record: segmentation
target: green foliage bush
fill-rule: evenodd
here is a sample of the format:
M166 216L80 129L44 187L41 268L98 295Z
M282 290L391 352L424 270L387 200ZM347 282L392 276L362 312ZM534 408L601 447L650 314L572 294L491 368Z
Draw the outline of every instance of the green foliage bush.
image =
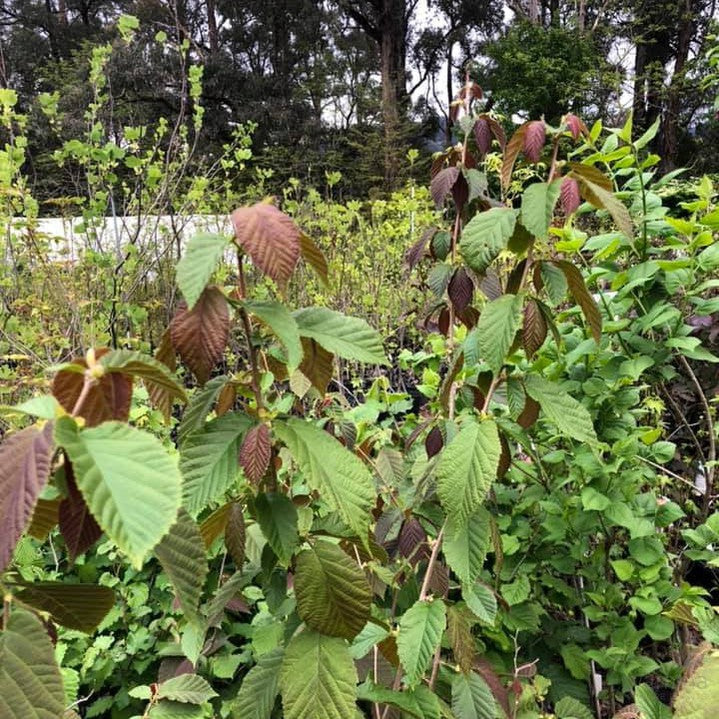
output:
M25 272L3 276L5 349L28 348L25 376L45 390L9 400L2 410L9 430L0 449L0 580L5 598L0 639L0 714L10 717L55 716L166 717L385 717L520 719L627 716L668 717L671 692L676 717L709 717L717 662L713 649L701 646L681 677L696 640L719 642L711 585L719 526L715 505L716 429L712 389L717 255L715 191L708 177L686 187L690 195L672 215L662 201L672 176L656 177L657 158L645 151L656 127L634 140L630 123L609 131L568 114L555 129L538 120L521 125L507 141L494 117L482 112L480 92L468 83L462 96L461 143L436 156L429 193L414 185L384 201L339 203L290 182L281 209L268 200L247 204L231 213L232 233L198 233L183 250L156 262L130 249L119 271L113 254L88 251L69 269L45 266L30 229L37 213L13 148L6 149L6 217L23 213L21 233L9 236L14 260ZM261 172L255 185L237 194L230 178L189 180L174 198L206 212L263 196ZM363 391L334 392L342 368ZM87 226L100 217L100 202L85 207ZM230 174L248 158L227 150ZM23 123L5 95L8 126ZM63 323L76 316L81 324L68 336ZM71 150L83 153L96 141L90 136ZM409 395L388 376L416 385ZM51 386L36 379L50 363ZM91 157L115 163L115 149ZM133 288L119 304L118 287Z

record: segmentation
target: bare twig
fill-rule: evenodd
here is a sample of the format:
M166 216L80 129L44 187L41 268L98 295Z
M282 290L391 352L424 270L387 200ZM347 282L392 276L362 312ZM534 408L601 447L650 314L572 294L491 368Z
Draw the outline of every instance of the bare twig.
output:
M716 441L714 424L711 409L708 400L698 379L687 360L683 355L679 354L678 356L680 363L690 378L696 389L703 407L706 417L709 445L709 452L704 469L704 473L706 485L703 499L702 514L705 519L708 515L710 510L713 490L713 483L715 471L716 453Z

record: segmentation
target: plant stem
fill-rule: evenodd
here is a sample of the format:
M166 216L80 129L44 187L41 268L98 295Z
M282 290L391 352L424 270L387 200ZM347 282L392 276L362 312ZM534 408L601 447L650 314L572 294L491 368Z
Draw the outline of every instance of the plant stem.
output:
M73 417L77 417L95 381L92 377L86 374L84 377L84 382L80 393L72 409L71 414Z
M442 542L446 525L443 525L434 543L424 578L419 597L419 601L425 600L428 594L429 586Z
M251 384L255 399L258 412L263 408L263 404L260 379L257 358L254 346L252 342L252 328L250 320L245 308L242 305L239 310L244 329L248 349L252 380ZM238 277L240 293L242 301L246 298L246 285L244 276L243 261L242 253L238 249Z

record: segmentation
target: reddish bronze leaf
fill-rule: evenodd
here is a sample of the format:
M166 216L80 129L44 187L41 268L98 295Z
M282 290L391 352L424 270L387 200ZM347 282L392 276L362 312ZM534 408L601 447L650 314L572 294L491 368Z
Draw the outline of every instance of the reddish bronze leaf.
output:
M77 486L71 464L66 457L64 466L65 472L65 480L68 492L68 496L61 501L59 511L59 527L66 544L71 560L75 560L78 556L88 550L102 536L102 531L89 510L80 491Z
M482 88L476 82L472 81L463 85L459 93L459 98L464 101L467 97L468 86L469 84L469 95L470 99L482 99L483 95Z
M505 147L504 152L503 162L501 170L501 183L503 188L507 189L510 184L512 174L517 157L524 146L528 123L526 123L517 129Z
M460 172L459 168L455 166L451 166L441 170L432 178L430 188L431 194L437 208L442 208L445 199L454 186L460 176Z
M540 120L527 123L526 134L525 132L523 149L526 156L532 163L538 163L543 149L546 137L546 132L544 122Z
M486 155L490 151L492 140L492 134L489 123L485 116L480 116L474 126L474 134L478 149L482 155Z
M133 382L132 378L119 372L111 372L104 375L93 384L78 410L79 416L83 417L87 426L92 427L108 420L128 421L129 415ZM55 375L52 385L52 393L61 405L68 413L72 413L83 388L85 378L83 373L63 370ZM86 359L78 357L73 360L73 364L87 368ZM95 357L99 359L110 350L106 348L95 350Z
M581 203L579 184L573 177L567 176L562 181L560 188L560 197L563 213L567 217L575 212Z
M434 178L442 169L448 156L448 152L446 151L434 156L432 162L430 169L430 177Z
M583 121L577 116L570 113L565 116L564 121L569 131L572 135L575 142L582 134L587 135L588 133L587 129Z
M524 310L522 337L523 346L528 358L532 359L535 354L543 344L546 338L548 329L546 322L536 301L530 298L525 305Z
M500 434L500 448L501 446L500 456L497 469L497 478L502 479L511 466L511 451L506 437L502 434Z
M471 306L467 306L462 312L457 312L457 318L469 329L475 327L479 319L480 315L479 311L475 308Z
M237 395L236 385L232 382L227 382L220 391L215 410L217 417L222 416L233 408Z
M172 408L172 395L168 389L155 382L145 382L151 404L163 414L165 421L169 421ZM177 365L176 360L176 353L172 343L169 327L163 333L159 344L154 355L155 359L167 366L170 371L174 373Z
M444 441L440 428L436 426L430 430L425 439L425 447L427 455L430 459L439 453L443 447Z
M8 564L18 541L31 519L38 497L48 480L53 450L52 431L52 423L47 423L42 430L34 426L19 431L9 436L0 447L0 571L4 570Z
M207 287L191 311L188 311L185 302L181 303L170 324L172 344L183 360L195 375L199 383L203 384L209 379L210 373L222 357L228 340L229 330L229 310L224 294L216 287Z
M425 229L421 236L407 251L405 258L410 269L413 269L421 260L425 254L426 246L438 231L436 227L432 227Z
M334 373L333 354L321 347L315 340L303 337L301 339L303 350L303 359L299 369L317 390L324 395L327 389L327 386Z
M437 561L434 565L433 571L430 579L429 586L434 596L441 597L446 597L449 590L449 571L447 565L440 561Z
M543 279L541 275L541 262L535 263L532 273L533 284L537 293L541 292L544 287L544 283Z
M250 482L256 483L262 478L268 468L271 454L271 441L269 429L266 424L259 424L247 432L240 450L239 462Z
M560 268L564 274L568 285L569 290L575 300L582 310L586 321L590 328L593 337L598 344L601 342L602 320L600 312L596 302L588 290L583 277L580 271L576 266L565 260L557 260L553 263Z
M471 303L473 295L474 286L471 278L463 267L459 267L455 272L449 282L447 292L457 314L462 313L467 306Z
M477 657L474 663L474 670L484 679L498 703L508 718L513 714L510 707L508 692L502 681L487 659L483 657Z
M280 284L286 283L292 275L300 255L301 247L300 232L292 219L271 204L258 203L250 207L236 209L231 215L237 242L250 256L254 264L268 276Z
M439 315L438 322L438 326L439 332L445 336L448 336L450 323L450 315L449 311L447 307L443 307Z
M458 212L461 212L469 197L469 186L465 177L464 174L460 174L452 188L452 197Z
M429 558L430 553L427 541L427 535L418 520L412 517L406 521L403 525L399 535L398 548L400 553L404 558L408 559L413 566L423 559Z
M527 394L524 407L517 419L517 422L522 428L527 429L535 423L539 416L540 404L528 395Z
M242 509L239 503L233 502L230 506L225 532L225 545L238 570L242 567L245 557L245 550L246 534L245 523Z
M492 133L500 146L503 152L506 145L506 136L505 132L503 128L499 122L489 115L487 115L486 118Z

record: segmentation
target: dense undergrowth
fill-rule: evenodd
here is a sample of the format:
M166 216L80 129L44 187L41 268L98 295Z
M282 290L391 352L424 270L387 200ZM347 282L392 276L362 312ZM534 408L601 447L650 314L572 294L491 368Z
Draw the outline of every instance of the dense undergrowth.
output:
M556 129L536 120L506 136L496 117L483 113L481 90L469 82L457 102L459 143L435 158L430 189L411 185L387 199L346 203L292 183L275 203L263 200L263 173L238 191L237 175L252 158L246 131L204 178L183 175L191 130L178 130L177 154L160 155L139 128L122 148L103 139L95 118L102 103L102 53L97 54L98 103L88 110L89 136L65 148L58 161L73 164L87 192L66 205L82 211L88 244L75 261L48 260L49 239L35 233L36 209L23 172L22 125L10 91L2 91L3 119L13 138L2 155L2 210L7 223L0 337L4 442L0 447L0 577L5 599L0 642L0 716L235 717L239 719L372 717L471 718L710 717L717 703L719 623L715 609L719 515L715 512L718 213L711 178L683 181L655 174L658 158L645 151L653 131L634 139L631 128L588 127L571 114ZM162 243L98 251L92 229L104 216L109 194L143 225L157 214L232 214L231 233L198 233L184 247L171 231Z

